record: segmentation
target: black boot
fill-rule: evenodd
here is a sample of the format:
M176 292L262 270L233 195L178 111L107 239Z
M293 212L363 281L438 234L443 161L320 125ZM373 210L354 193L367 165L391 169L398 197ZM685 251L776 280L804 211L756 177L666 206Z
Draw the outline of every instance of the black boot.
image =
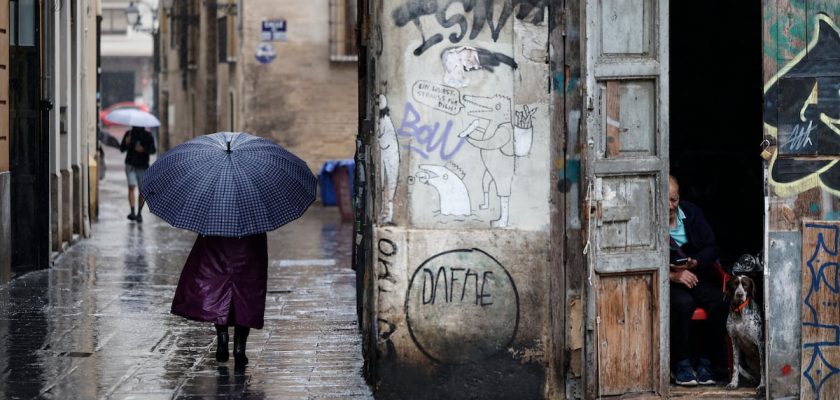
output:
M228 327L224 325L219 325L215 325L217 335L217 339L216 360L219 362L224 362L228 361L229 357L229 353L228 346L229 340Z
M241 368L248 364L248 359L245 354L247 338L251 329L243 326L236 325L234 331L234 347L233 352L235 364L235 368Z

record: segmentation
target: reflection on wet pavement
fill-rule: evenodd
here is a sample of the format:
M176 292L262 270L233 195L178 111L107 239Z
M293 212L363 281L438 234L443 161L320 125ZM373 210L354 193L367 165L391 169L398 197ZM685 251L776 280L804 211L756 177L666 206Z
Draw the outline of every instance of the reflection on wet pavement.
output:
M349 267L351 225L341 224L337 209L314 205L303 218L269 234L269 278L265 329L251 331L248 347L250 364L244 372L233 371L233 362L217 363L214 358L215 336L212 324L192 322L169 314L169 306L182 267L196 234L173 228L145 211L142 225L128 221L125 182L120 154L109 147L106 179L102 181L99 222L93 226L93 238L79 242L58 258L52 269L30 273L0 287L0 393L2 398L95 399L247 398L252 399L310 398L372 398L361 376L361 341L356 327L354 273Z

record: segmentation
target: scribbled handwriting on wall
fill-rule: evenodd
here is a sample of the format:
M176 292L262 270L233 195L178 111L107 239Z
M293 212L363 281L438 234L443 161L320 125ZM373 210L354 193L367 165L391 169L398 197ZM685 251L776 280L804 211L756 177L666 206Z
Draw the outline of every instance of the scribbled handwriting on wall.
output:
M390 271L393 264L393 258L397 252L397 247L395 243L389 239L385 238L380 238L377 244L378 252L377 262L379 266L377 273L377 279L381 281L383 280L392 284L396 284L396 280L393 276ZM380 283L379 288L379 292L390 292L390 290L383 288Z
M423 80L418 80L412 87L412 96L416 102L433 108L451 115L457 115L465 105L461 101L461 95L459 90L452 87L446 86Z
M830 193L840 196L840 167L836 160L816 159L812 156L827 155L840 155L840 68L836 62L828 61L840 59L840 31L828 15L818 14L814 25L815 29L807 47L765 84L765 98L764 121L771 135L777 136L778 150L771 163L770 182L779 196L795 195L819 185Z
M378 293L380 297L379 308L380 306L380 316L377 320L377 351L380 359L391 360L395 358L396 348L390 336L397 330L396 325L392 323L387 319L391 313L397 312L398 308L385 306L391 302L381 301L383 296L388 296L395 292L394 287L397 283L397 278L391 273L393 266L395 257L399 251L395 242L387 238L380 238L377 242L377 259L376 282Z
M469 31L469 39L474 40L487 25L493 40L497 41L502 30L517 6L516 18L535 24L543 23L544 11L548 4L548 0L505 0L498 14L494 6L497 1L493 0L408 0L393 10L391 16L397 27L404 27L411 22L418 29L421 35L422 44L414 50L414 55L418 56L424 53L428 49L444 40L443 34L437 33L427 37L423 24L419 19L424 16L433 15L440 27L447 29L455 27L455 31L451 32L448 38L451 43L458 43L462 41ZM458 8L449 7L458 2L463 8L463 13L453 12ZM466 15L471 13L471 19ZM470 20L473 24L470 30Z
M802 273L802 351L801 355L803 380L800 389L801 399L828 399L840 397L840 253L840 223L806 223L803 232L803 260L807 260Z
M513 341L518 326L519 314L519 298L512 277L498 261L488 254L478 249L457 249L438 254L423 262L415 271L410 281L405 306L406 319L411 337L422 352L433 360L444 363L458 364L479 361L506 349Z
M456 136L453 138L457 142L452 149L448 148L453 145L449 144L451 131L454 123L452 120L448 120L442 128L441 122L423 123L422 118L418 110L413 106L411 102L406 102L403 118L397 133L401 136L413 138L421 148L412 144L405 145L404 147L418 154L425 159L429 159L429 154L438 151L440 159L446 161L450 160L460 150L464 143L463 139Z
M422 305L434 305L440 301L448 303L458 302L462 303L474 301L474 304L482 307L492 305L492 295L484 290L489 275L492 280L493 271L484 271L481 276L470 268L448 267L442 266L435 271L429 268L422 268Z

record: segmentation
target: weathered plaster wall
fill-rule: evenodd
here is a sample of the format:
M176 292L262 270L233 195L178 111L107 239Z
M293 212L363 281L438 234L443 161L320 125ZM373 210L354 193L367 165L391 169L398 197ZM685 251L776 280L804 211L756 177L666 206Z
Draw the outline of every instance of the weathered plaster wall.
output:
M769 144L768 181L769 185L769 256L767 261L768 287L768 380L770 397L834 398L840 394L840 343L836 337L826 339L820 332L837 332L837 301L811 302L816 294L840 297L836 284L840 271L826 263L826 253L837 239L827 229L816 243L803 241L802 233L807 221L840 219L840 168L837 164L840 154L839 97L840 80L837 76L837 60L840 56L840 3L829 0L764 0L763 5L763 58L765 89L765 136ZM797 302L794 307L788 302L792 299Z
M541 398L549 391L549 269L550 114L549 103L547 1L430 2L413 0L387 0L378 2L371 46L376 61L375 106L378 112L373 149L375 228L373 247L375 310L378 331L377 358L380 393L387 397L414 397Z
M243 130L272 138L302 158L315 172L326 159L352 158L355 148L354 140L357 129L357 64L353 62L331 62L329 42L329 5L327 0L298 1L294 0L255 0L242 3L242 54L237 66L244 78L241 84L242 121L238 124ZM260 37L262 20L287 20L287 40L271 42L278 56L271 63L263 65L256 60L255 53Z

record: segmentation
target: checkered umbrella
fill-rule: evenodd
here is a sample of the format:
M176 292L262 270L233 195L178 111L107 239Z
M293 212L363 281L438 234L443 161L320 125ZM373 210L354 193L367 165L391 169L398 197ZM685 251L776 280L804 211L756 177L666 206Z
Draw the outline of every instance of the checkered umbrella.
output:
M198 137L175 147L161 156L148 170L139 188L152 212L174 226L212 236L239 237L273 230L301 216L315 199L317 180L305 162L275 143L246 133L221 132Z

